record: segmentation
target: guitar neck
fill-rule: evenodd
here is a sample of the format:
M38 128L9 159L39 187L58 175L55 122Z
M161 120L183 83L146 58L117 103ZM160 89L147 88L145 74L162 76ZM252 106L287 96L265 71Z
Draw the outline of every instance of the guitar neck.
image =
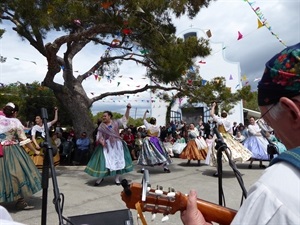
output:
M219 223L220 224L225 225L229 225L232 221L236 215L237 211L232 209L221 206L210 202L199 199L197 199L197 208L200 210L204 217L206 221ZM183 208L186 208L187 200L187 196L182 195L183 198L181 199Z
M127 207L132 209L136 209L136 204L140 202L141 211L146 211L154 213L170 214L174 214L179 211L184 211L187 206L188 196L179 192L167 192L159 190L149 189L146 194L145 198L142 202L142 185L138 183L133 183L130 185L123 185L124 189L121 193L122 200L125 202ZM233 219L236 214L236 210L228 208L206 201L197 198L197 207L202 213L206 221L218 223L224 225L229 225Z

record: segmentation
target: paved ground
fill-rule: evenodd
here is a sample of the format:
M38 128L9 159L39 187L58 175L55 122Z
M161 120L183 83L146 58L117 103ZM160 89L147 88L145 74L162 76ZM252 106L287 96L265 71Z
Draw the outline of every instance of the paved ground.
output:
M122 186L115 186L113 178L106 178L100 186L94 187L95 179L83 172L85 166L58 166L56 169L56 175L60 193L64 196L63 216L67 218L73 216L104 212L125 209L126 207L120 196L121 191L123 190ZM176 191L187 193L191 188L196 189L198 193L198 197L204 200L218 204L218 178L211 176L215 172L214 168L203 164L198 167L196 161L189 166L186 165L186 160L175 158L170 166L171 172L168 174L163 172L161 167L149 167L150 177L150 182L153 188L159 185L164 186L164 190L168 190L168 187L174 187ZM41 224L42 201L42 190L27 200L30 204L35 206L34 210L26 211L15 211L13 203L3 204L9 211L15 221L24 223L30 225L37 225ZM238 209L242 198L242 191L238 182L231 168L226 164L223 165L223 188L227 207L234 209ZM245 186L247 190L261 174L263 170L258 168L258 162L253 164L253 169L248 169L248 163L244 164L236 164L242 175ZM59 220L53 202L53 189L52 180L50 177L48 192L47 224L52 225L59 225ZM123 176L131 182L141 183L142 174L138 172L140 167L136 165L134 171ZM181 224L180 213L174 215L170 215L169 220L163 223L167 225ZM151 222L151 213L144 213L149 225L161 224L162 215L157 215L155 220ZM131 210L134 220L134 224L138 224L137 219L137 214L135 210ZM269 164L265 161L265 165Z

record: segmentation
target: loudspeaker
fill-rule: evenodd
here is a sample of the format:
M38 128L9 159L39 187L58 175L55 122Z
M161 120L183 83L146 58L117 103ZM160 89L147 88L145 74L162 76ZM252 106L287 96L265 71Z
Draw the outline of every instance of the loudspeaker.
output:
M72 216L68 218L71 221L67 224L70 225L133 225L133 219L130 210L126 209L122 210L120 210L104 212L100 213L89 214L76 216Z

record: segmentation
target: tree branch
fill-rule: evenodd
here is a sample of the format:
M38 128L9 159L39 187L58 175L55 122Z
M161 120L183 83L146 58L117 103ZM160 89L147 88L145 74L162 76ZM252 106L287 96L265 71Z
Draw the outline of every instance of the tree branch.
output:
M80 32L62 36L56 39L53 43L54 48L58 49L57 51L59 50L62 45L68 42L73 41L79 41L91 38L99 33L107 33L111 32L112 28L113 30L114 28L105 24L99 24L101 25L96 25L86 30L80 31Z
M34 35L36 39L36 41L33 37L33 36L24 23L17 19L16 18L13 14L6 10L4 11L8 16L1 16L1 19L11 21L14 25L15 23L16 27L11 28L16 31L21 37L23 37L29 41L29 43L43 55L46 56L46 53L44 45L42 36L38 29L33 30L32 32Z
M88 71L83 74L78 76L77 79L81 82L92 75L95 71L101 67L104 63L112 61L119 59L124 60L131 60L141 64L149 67L149 65L143 61L136 59L132 57L131 56L133 55L141 57L143 57L143 55L141 55L133 53L127 53L125 54L120 56L108 57L101 57L101 59L97 62L95 63L93 67L91 67ZM125 58L128 56L130 56L131 57Z
M180 87L165 87L157 85L148 85L148 84L143 87L139 89L132 90L128 90L116 92L108 92L101 94L100 95L95 97L90 100L93 102L95 102L109 96L113 96L129 94L134 94L138 93L143 92L149 89L154 90L158 89L166 91L175 90L179 91L181 90Z

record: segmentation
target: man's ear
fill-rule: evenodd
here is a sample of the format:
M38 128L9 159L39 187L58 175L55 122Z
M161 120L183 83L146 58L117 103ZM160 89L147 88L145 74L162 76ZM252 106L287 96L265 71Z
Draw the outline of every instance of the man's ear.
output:
M279 101L284 109L286 113L285 117L287 117L291 122L291 128L297 129L295 128L300 128L300 102L291 100L291 99L285 97L281 97Z

